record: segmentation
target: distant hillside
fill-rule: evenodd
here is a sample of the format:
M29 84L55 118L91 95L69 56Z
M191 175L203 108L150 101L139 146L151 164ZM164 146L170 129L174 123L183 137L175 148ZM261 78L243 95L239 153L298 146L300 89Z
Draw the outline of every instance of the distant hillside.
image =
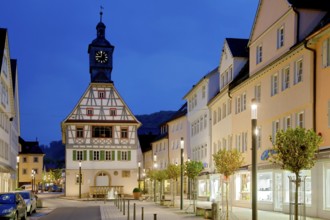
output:
M44 165L45 165L47 169L60 168L64 168L65 166L65 146L63 145L61 140L57 141L52 141L49 146L45 145L41 145L40 147L44 153L45 154L44 161Z
M150 133L155 135L159 134L159 126L164 122L168 120L174 115L176 111L161 111L147 115L136 115L136 117L142 124L143 125L139 128L138 133L139 135L148 134Z

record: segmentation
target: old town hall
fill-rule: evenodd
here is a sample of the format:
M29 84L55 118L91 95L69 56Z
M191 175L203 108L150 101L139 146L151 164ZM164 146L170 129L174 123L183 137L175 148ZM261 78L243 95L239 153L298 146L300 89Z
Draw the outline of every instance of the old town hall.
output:
M89 61L90 82L88 87L72 111L62 123L62 140L66 147L66 196L92 197L103 196L113 197L117 193L131 193L133 188L137 186L137 162L139 145L137 131L141 124L135 117L117 91L111 78L112 66L112 55L115 47L106 39L105 34L106 25L102 22L102 10L100 13L100 22L96 25L97 36L88 47Z

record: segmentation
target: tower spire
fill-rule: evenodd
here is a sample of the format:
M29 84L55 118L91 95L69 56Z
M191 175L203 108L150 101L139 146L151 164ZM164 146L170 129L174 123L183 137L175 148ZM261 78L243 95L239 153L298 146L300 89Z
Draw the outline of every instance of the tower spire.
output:
M103 10L104 9L102 5L100 7L100 22L102 22Z

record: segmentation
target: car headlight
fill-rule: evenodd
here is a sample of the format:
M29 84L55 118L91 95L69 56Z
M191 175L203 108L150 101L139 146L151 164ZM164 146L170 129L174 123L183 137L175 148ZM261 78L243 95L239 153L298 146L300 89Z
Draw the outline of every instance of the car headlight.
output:
M14 211L14 208L13 207L6 209L2 210L2 214L8 214Z

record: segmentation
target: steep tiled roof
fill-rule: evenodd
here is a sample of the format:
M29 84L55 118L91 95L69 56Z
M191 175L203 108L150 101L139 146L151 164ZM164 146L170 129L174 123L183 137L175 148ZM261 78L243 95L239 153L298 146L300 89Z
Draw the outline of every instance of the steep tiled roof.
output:
M248 39L230 38L226 38L227 43L231 52L233 57L248 57L249 55L247 45L249 40Z
M328 0L288 0L288 1L293 7L305 9L313 9L326 11L330 10L330 1Z
M187 102L181 106L179 110L174 113L174 114L167 122L171 121L186 115L187 113Z
M21 152L18 153L21 154L44 154L40 147L39 146L39 142L37 141L25 141L23 138L19 137L19 142L21 145Z

